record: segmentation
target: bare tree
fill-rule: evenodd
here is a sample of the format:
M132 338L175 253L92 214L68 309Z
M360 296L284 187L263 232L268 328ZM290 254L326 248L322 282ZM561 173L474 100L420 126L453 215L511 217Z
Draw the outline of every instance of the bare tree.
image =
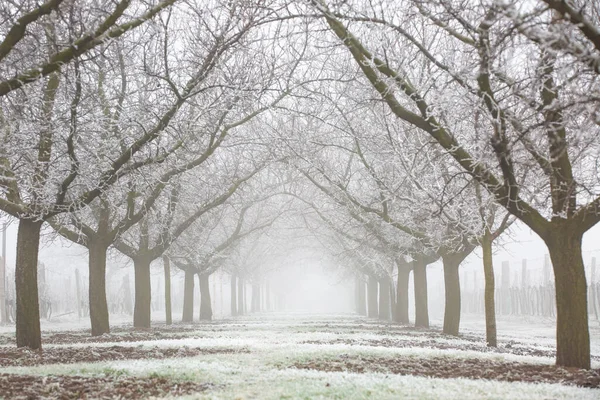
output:
M557 365L590 368L590 355L585 276L581 254L582 235L600 220L600 198L597 194L598 178L589 174L588 162L596 158L598 127L596 112L599 76L597 67L598 49L594 33L599 30L585 14L560 14L567 2L547 2L556 8L550 10L545 2L535 2L527 12L494 2L469 5L468 12L458 12L459 2L443 0L439 1L403 3L393 14L420 19L419 28L407 29L397 21L386 20L378 6L393 6L385 1L373 8L345 6L352 11L343 15L319 2L314 3L329 27L347 49L369 83L380 95L394 115L408 127L431 137L445 151L453 157L458 165L482 184L501 205L536 232L547 244L555 273L557 312ZM376 27L397 38L398 45L384 50L375 38L361 39L351 32L365 25ZM408 65L416 59L432 71L426 81L414 82ZM544 195L526 201L528 189L543 187ZM421 35L427 32L438 34L441 40L426 42ZM525 182L518 180L525 168L536 170ZM394 54L394 63L390 61L390 49ZM449 50L454 56L443 59ZM460 71L477 71L474 75ZM351 29L345 21L353 21Z
M221 185L213 182L213 188L202 187L204 200L199 199L200 189L187 181L185 186L188 192L181 192L181 186L174 189L170 194L164 205L165 209L161 212L147 213L139 225L117 239L113 244L116 249L133 260L135 272L135 294L134 327L150 328L151 316L150 264L164 254L171 245L175 241L200 218L208 212L223 205L236 192L240 186L250 179L264 167L260 165L245 171L241 177L233 177L226 190L222 190ZM188 206L200 200L199 206ZM217 177L213 172L213 180Z
M113 1L104 1L91 7L60 0L49 0L41 4L22 1L4 3L0 8L0 18L3 22L0 33L3 39L0 45L0 97L52 74L60 72L62 67L79 59L89 51L121 36L138 27L175 3L178 0L164 0L151 7L132 7L131 0ZM48 52L41 50L47 38L47 30L50 26L52 31L51 48Z

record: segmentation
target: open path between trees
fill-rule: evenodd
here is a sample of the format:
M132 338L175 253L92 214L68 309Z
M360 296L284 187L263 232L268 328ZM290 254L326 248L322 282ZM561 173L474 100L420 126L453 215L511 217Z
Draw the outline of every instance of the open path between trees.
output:
M537 344L523 339L522 331L511 338L503 335L498 349L486 348L484 334L474 329L458 338L442 334L439 328L428 330L380 322L350 315L318 315L298 314L290 316L266 314L201 324L165 326L160 324L148 331L136 331L127 326L118 327L109 335L92 338L86 330L49 331L44 336L45 347L41 353L15 348L11 333L4 327L0 332L0 398L146 398L151 396L173 398L360 398L550 398L596 399L600 397L600 356L597 352L597 339L592 331L592 371L554 367L554 350L543 324L531 323L531 336L542 338Z

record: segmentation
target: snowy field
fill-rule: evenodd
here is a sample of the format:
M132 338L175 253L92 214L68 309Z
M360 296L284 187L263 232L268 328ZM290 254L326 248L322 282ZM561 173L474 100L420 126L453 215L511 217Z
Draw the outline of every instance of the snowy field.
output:
M485 347L481 316L465 316L461 338L443 336L434 322L433 330L419 330L409 327L382 323L350 315L266 315L243 317L203 324L166 326L158 323L151 331L133 331L124 319L115 318L113 333L97 338L90 338L84 321L43 322L44 350L42 355L15 348L12 327L0 327L0 396L7 398L68 398L143 398L280 399L326 398L353 399L420 398L467 399L600 399L600 325L591 320L593 371L564 370L554 367L554 321L538 319L498 319L500 349L494 350Z

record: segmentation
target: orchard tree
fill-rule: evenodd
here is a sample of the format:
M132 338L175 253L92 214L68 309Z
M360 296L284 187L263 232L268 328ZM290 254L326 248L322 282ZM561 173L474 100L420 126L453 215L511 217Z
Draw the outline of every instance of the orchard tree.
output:
M187 174L183 176L164 198L161 207L155 204L153 212L147 212L140 223L118 238L113 245L117 250L133 260L135 274L135 294L134 327L150 328L151 308L150 264L155 260L161 257L176 240L200 218L208 212L224 205L231 196L245 183L261 170L265 165L225 164L222 159L213 162L212 171L205 170L205 177L210 176L210 181L205 182ZM135 209L135 204L130 207ZM228 161L232 163L233 158Z
M352 101L358 97L349 83L346 91L333 100L330 96L326 100L334 106L341 121L331 125L336 132L323 136L321 127L318 145L321 149L303 156L309 166L305 173L309 180L340 205L347 208L360 219L362 213L365 219L374 218L395 228L403 234L413 238L412 253L417 312L417 325L428 326L425 266L439 258L443 261L446 302L443 332L455 335L459 332L461 298L458 269L461 263L478 246L483 230L477 209L483 205L476 205L472 181L450 162L450 157L438 151L427 142L406 134L397 123L381 118L377 103L368 100ZM491 221L490 240L499 236L510 225L506 216L501 222ZM399 262L398 293L408 284L408 270L405 262Z
M274 65L265 61L268 54L249 50L256 40L246 38L253 28L271 19L271 10L248 2L215 2L203 5L183 2L169 8L173 1L162 2L136 16L144 8L130 9L130 1L119 2L111 14L112 5L93 8L59 1L47 3L39 9L27 11L7 34L1 46L1 78L11 76L0 83L0 124L3 132L1 157L3 168L0 183L4 189L0 208L24 222L19 230L16 280L18 291L17 346L41 347L35 278L40 229L44 221L88 206L114 184L137 172L153 186L150 192L156 194L163 182L155 182L166 171L151 167L175 156L181 161L174 169L185 170L181 149L196 152L197 164L215 148L231 120L216 123L205 117L211 106L239 121L251 101L255 106L254 111L264 106L263 97L276 98L255 83L272 84ZM94 330L96 334L107 331L108 324L102 281L92 286ZM102 254L111 241L105 239L97 248L99 265L89 279L103 279ZM232 69L243 57L234 58L232 49L240 49L256 68ZM5 20L12 21L18 12L12 3L1 10L7 13ZM142 212L119 228L109 227L107 236L129 226L142 216ZM106 215L110 201L106 198L92 207ZM161 11L160 18L147 24L148 30L132 30ZM241 106L232 110L215 99ZM242 97L224 88L234 87L246 95ZM180 33L191 26L195 27L187 36ZM214 141L204 147L214 129ZM23 58L22 54L31 54L33 59ZM194 163L188 156L187 166ZM206 19L197 19L199 12Z
M93 6L77 4L62 0L49 0L41 4L22 0L15 2L6 2L0 5L0 18L4 22L0 28L0 37L4 37L0 43L0 98L23 87L54 73L60 73L63 66L80 59L89 51L108 42L117 39L143 24L174 4L178 0L163 0L151 7L132 6L131 0L114 1L104 0Z
M17 347L41 348L37 280L37 267L40 232L43 222L56 215L85 207L121 177L136 169L139 165L152 163L155 158L147 152L149 144L156 140L181 104L164 93L156 103L166 109L157 120L150 118L135 127L127 120L115 136L99 133L95 124L100 115L93 79L93 63L84 54L101 51L104 43L140 37L140 30L132 30L169 6L173 1L162 2L152 8L130 9L130 1L124 1L94 8L70 2L50 1L39 6L33 6L29 3L18 6L13 2L0 5L5 32L0 48L0 123L2 134L0 155L2 196L0 200L0 209L19 220L16 269L17 307ZM97 154L110 150L110 156L99 162ZM134 113L144 106L127 103L123 107L131 105Z
M360 313L386 320L397 317L397 302L406 299L401 306L406 308L406 319L400 322L408 323L408 274L406 278L406 291L400 294L400 288L395 290L391 277L396 258L401 258L408 250L406 246L410 244L406 239L408 235L396 235L395 230L385 223L376 219L370 219L368 215L346 203L342 202L329 190L308 174L302 173L306 177L303 188L287 191L287 195L292 196L310 207L310 212L305 212L303 219L306 227L322 244L322 251L331 256L337 265L346 266L345 270L351 272L357 283L357 307ZM364 275L369 276L369 311L365 305L367 299L364 290Z
M369 5L345 2L342 8L329 7L323 2L312 2L329 28L347 49L371 87L379 93L393 114L417 135L428 135L466 172L483 185L502 206L537 233L548 246L556 282L557 328L557 365L590 369L590 351L587 306L587 287L581 251L582 235L600 220L599 176L589 169L597 159L598 127L598 95L600 81L598 27L586 8L576 9L566 1L536 1L525 9L517 9L512 3L484 2L475 4L449 0L434 0L397 3L383 1ZM419 81L412 79L415 64L422 70L430 71L428 79ZM525 170L531 170L526 180L519 180ZM529 200L533 190L540 194Z
M81 212L57 217L50 220L51 225L64 237L89 249L89 260L90 316L92 323L92 335L100 335L110 331L105 286L106 254L108 249L117 238L141 220L167 186L170 180L189 171L200 171L203 165L227 139L229 135L265 111L285 97L286 93L274 99L269 98L270 104L260 103L260 93L256 92L254 109L243 105L241 93L252 93L253 89L244 87L243 83L235 82L232 75L212 77L206 70L203 96L205 100L212 96L205 106L196 102L190 102L175 120L170 129L177 134L178 139L166 147L165 151L155 162L136 171L129 181L142 180L150 181L146 188L123 182L119 185L114 185L108 193L104 193L97 201ZM133 212L132 196L144 199L137 212ZM207 58L215 57L216 50L224 44L217 41L212 49L206 54ZM217 65L218 61L206 59L201 65ZM209 90L220 82L220 89ZM268 86L270 81L264 80L263 85ZM109 124L115 123L114 118L110 118ZM230 52L235 44L230 42ZM201 120L194 115L202 115ZM102 79L98 84L102 88ZM228 87L236 87L235 91Z
M193 316L194 276L198 274L201 294L199 320L212 320L212 312L208 280L211 275L229 262L230 256L237 246L245 240L256 240L256 234L270 227L278 215L261 215L261 200L249 199L252 195L238 193L238 201L243 205L239 211L235 202L212 213L212 221L198 220L169 250L169 258L185 273L183 313L182 322L193 322ZM245 192L253 192L251 188ZM255 209L259 209L258 213Z

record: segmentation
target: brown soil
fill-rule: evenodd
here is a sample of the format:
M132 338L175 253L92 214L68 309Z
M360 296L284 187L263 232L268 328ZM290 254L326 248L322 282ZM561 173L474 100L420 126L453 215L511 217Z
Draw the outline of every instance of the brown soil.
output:
M484 379L513 382L535 382L556 383L593 388L600 388L600 369L590 370L584 370L573 368L564 368L548 365L527 364L512 362L500 362L492 360L478 359L464 359L440 357L426 359L409 357L388 357L366 356L343 355L336 359L319 359L294 363L292 366L299 369L308 369L332 372L338 372L345 371L359 373L375 372L441 378L455 378Z
M61 344L84 343L105 343L132 342L176 339L200 336L190 333L191 329L185 329L188 327L181 327L181 331L170 330L153 328L148 330L122 329L113 329L112 333L99 336L91 336L89 331L69 331L43 334L42 341L43 344ZM0 345L16 345L15 335L7 336L0 335Z
M133 328L129 326L119 326L111 327L111 333L98 336L91 336L91 331L88 329L53 332L42 332L42 344L98 343L121 342L133 342L157 340L167 340L174 339L204 337L203 332L217 332L227 330L224 323L220 323L216 320L208 323L161 325L158 324L148 329ZM14 334L0 334L0 345L16 345L15 335Z
M46 399L85 399L89 398L98 399L139 399L154 396L165 396L169 395L178 396L206 391L216 386L209 383L178 382L159 377L147 378L118 376L96 377L66 376L39 376L0 374L0 394L7 399L23 400Z
M45 344L61 344L84 343L106 343L133 342L159 340L166 340L179 339L193 336L187 332L183 331L179 333L163 332L159 330L152 330L144 331L131 330L118 334L106 334L99 336L92 336L87 332L83 332L79 334L70 332L64 332L51 334L43 337L42 342Z
M46 364L66 364L84 362L148 359L159 359L173 357L192 357L205 354L221 354L249 352L245 349L209 348L196 348L184 347L172 348L112 346L108 347L71 347L49 348L40 352L22 348L0 348L0 367L15 366L32 366Z
M408 338L404 339L397 339L383 338L381 339L341 339L304 341L303 344L340 344L395 348L422 348L464 350L470 350L487 353L510 354L526 356L533 356L555 358L555 352L551 350L538 349L515 343L511 343L501 344L500 347L489 347L483 342L479 341L477 342L473 341L450 343L440 342L432 339L412 341Z

